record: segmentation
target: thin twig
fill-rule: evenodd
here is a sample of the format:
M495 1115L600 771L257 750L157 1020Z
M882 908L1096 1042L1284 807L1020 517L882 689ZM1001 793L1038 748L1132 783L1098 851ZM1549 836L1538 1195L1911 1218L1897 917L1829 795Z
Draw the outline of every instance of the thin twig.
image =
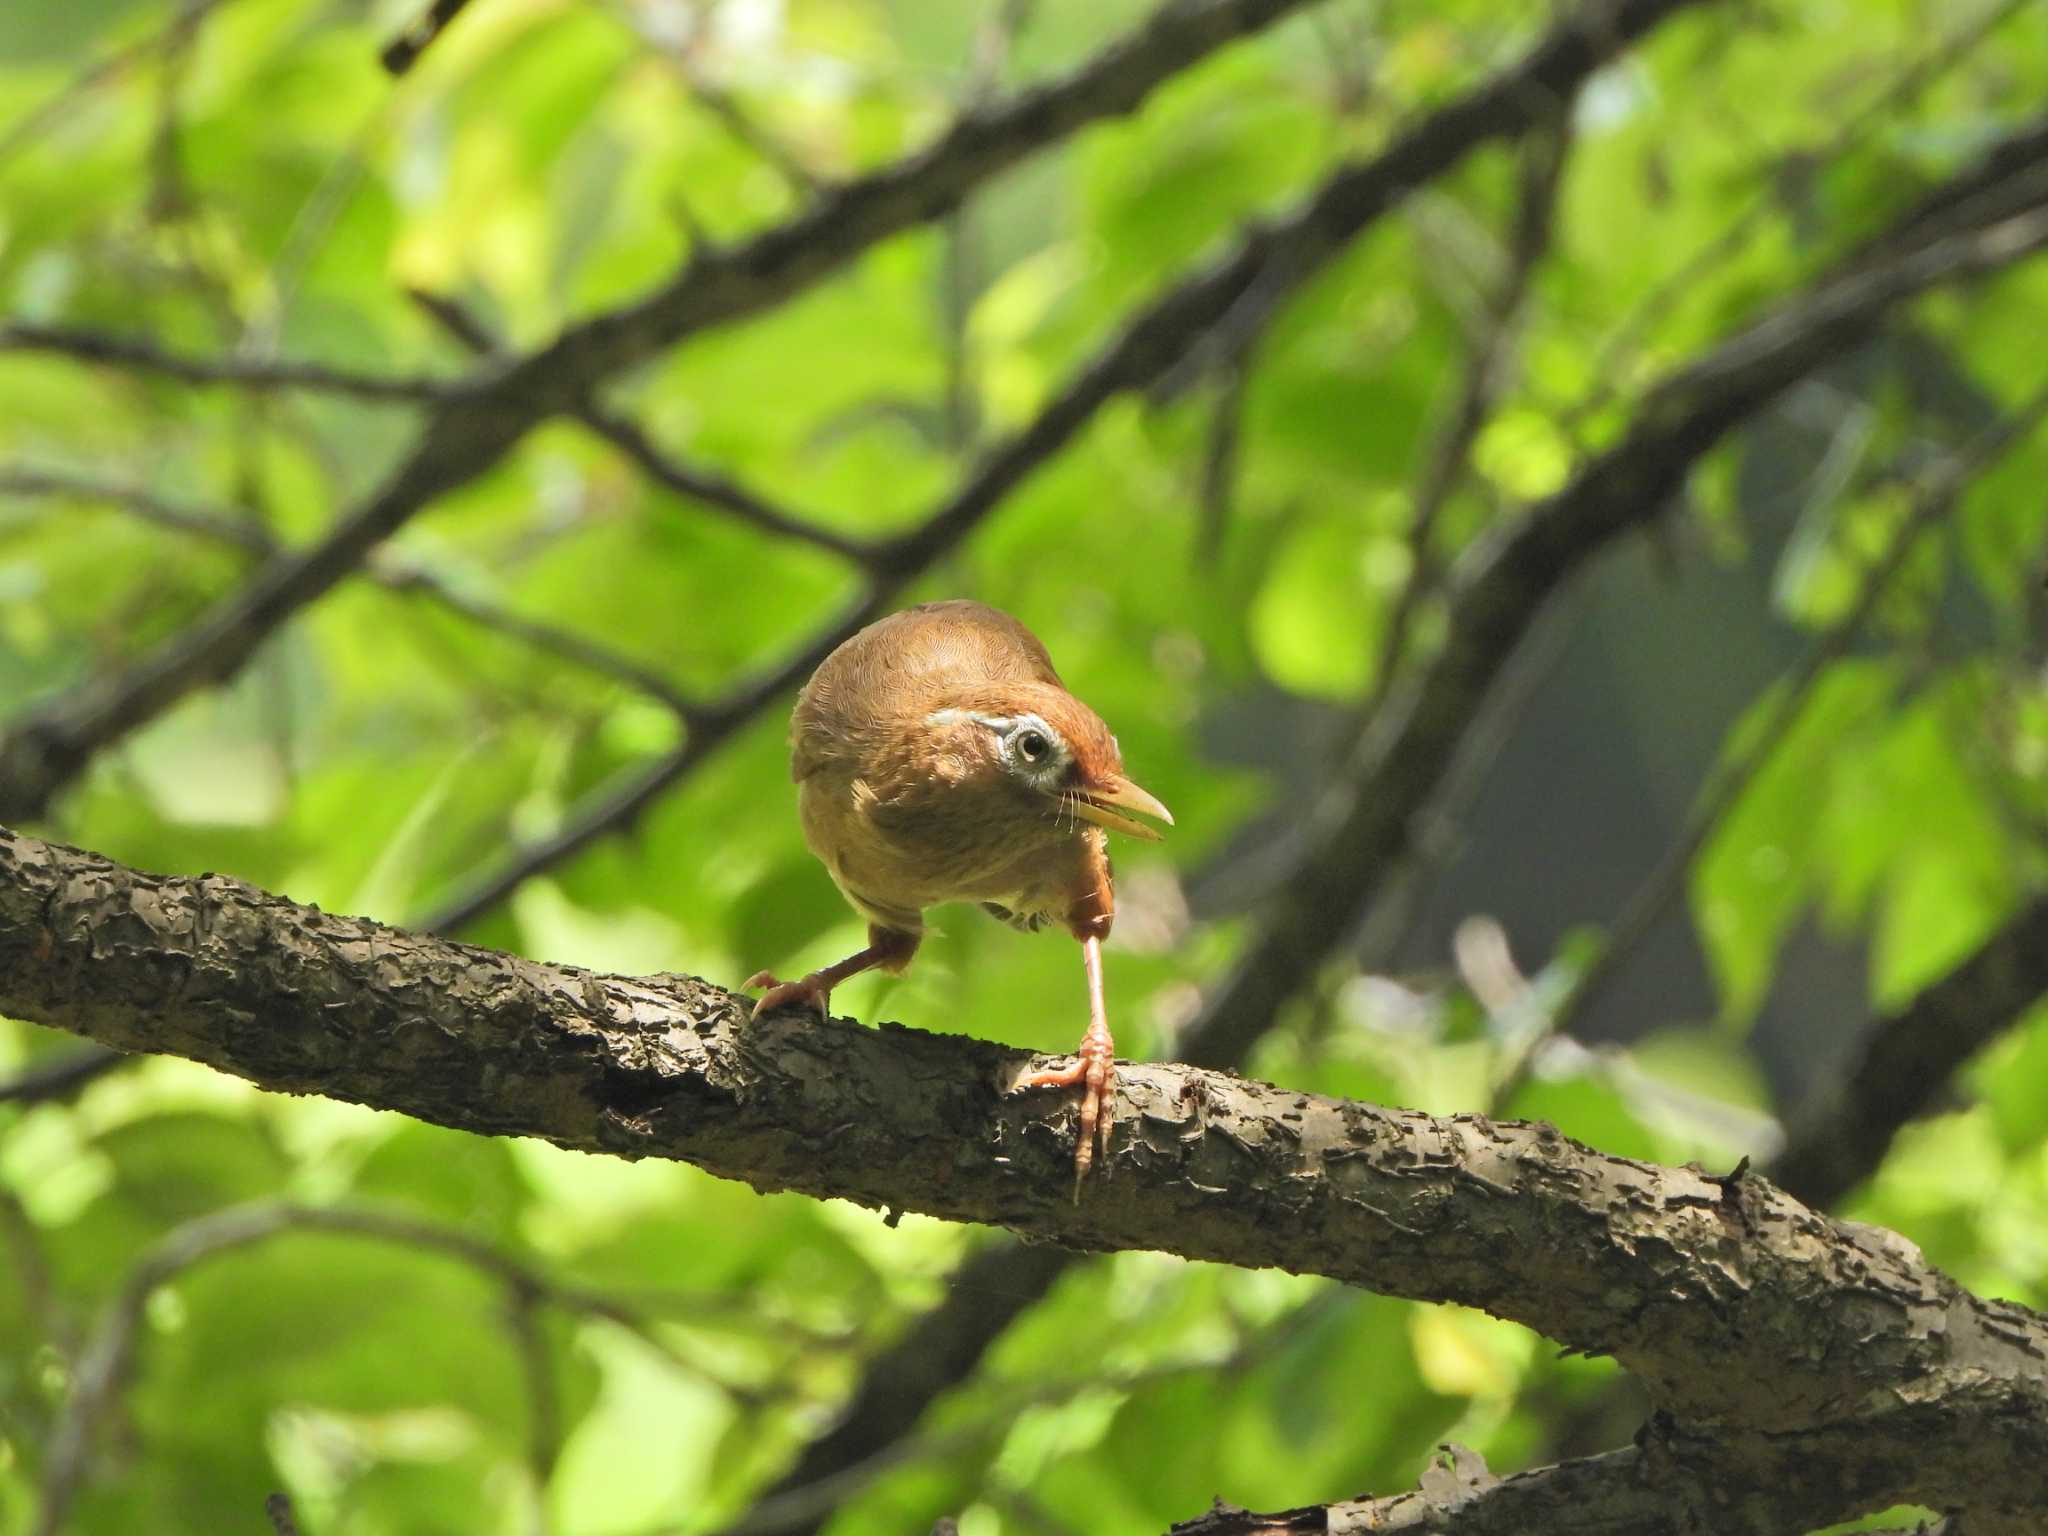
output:
M325 364L230 357L206 358L172 351L151 341L89 330L20 322L0 326L0 352L39 352L67 357L81 362L113 366L196 385L222 385L259 390L295 389L334 394L380 403L431 404L456 398L469 386L459 379L367 373Z
M730 137L773 170L791 190L806 198L815 197L827 188L827 180L807 166L791 148L754 118L727 87L716 81L697 64L689 42L652 23L643 8L629 2L613 7L622 22L669 63L694 101L722 127Z
M1526 141L1521 161L1519 191L1504 271L1483 330L1469 348L1457 399L1433 443L1414 495L1409 534L1410 570L1385 624L1371 699L1360 716L1368 719L1403 665L1418 611L1440 586L1443 568L1437 547L1437 528L1443 511L1467 471L1473 447L1507 381L1509 362L1530 285L1553 240L1556 206L1571 145L1571 102L1564 102L1551 127Z
M164 27L85 64L68 82L25 113L0 134L0 167L27 148L39 135L68 119L78 99L141 63L161 56L165 47L183 33L188 33L229 0L189 0Z
M413 21L380 52L379 59L386 71L395 77L404 75L416 64L419 58L466 7L470 0L430 0Z
M636 421L594 403L573 413L602 439L613 445L651 479L671 491L728 514L772 536L809 544L861 565L874 559L875 546L786 512L717 471L686 463L660 449Z
M874 547L780 509L715 470L687 463L659 449L640 424L587 394L573 403L569 414L618 449L648 477L669 490L725 512L767 534L808 543L861 565L873 559ZM451 296L412 288L408 296L456 340L475 354L487 358L503 356L497 339L475 313Z
M659 702L687 724L698 710L667 677L617 650L552 623L527 618L468 593L428 567L380 549L369 563L368 574L378 585L397 593L418 593L444 609L588 671L614 679Z
M78 471L37 466L0 466L0 496L31 498L59 498L112 504L144 521L169 530L222 544L265 559L278 551L275 539L259 524L229 513L183 504L160 495L140 483L110 480Z

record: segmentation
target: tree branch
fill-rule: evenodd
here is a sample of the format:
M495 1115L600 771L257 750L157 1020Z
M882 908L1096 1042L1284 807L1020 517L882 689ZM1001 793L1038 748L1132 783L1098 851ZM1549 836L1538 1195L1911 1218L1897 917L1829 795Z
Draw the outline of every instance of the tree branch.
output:
M1673 1421L1769 1462L1771 1478L1810 1487L1819 1467L1846 1469L1830 1519L1904 1499L1959 1509L1985 1497L2048 1512L2048 1319L1962 1291L1891 1233L1830 1222L1760 1180L1655 1167L1590 1151L1546 1126L1431 1116L1309 1096L1181 1066L1123 1068L1116 1147L1079 1206L1068 1203L1070 1145L1039 1096L1013 1092L1031 1056L973 1039L779 1013L749 1024L746 1000L690 976L625 978L551 966L307 909L223 877L153 878L79 850L0 833L0 1009L126 1049L178 1053L283 1092L322 1092L478 1132L539 1135L571 1149L682 1159L749 1184L1005 1226L1024 1235L1089 1249L1153 1248L1220 1262L1321 1274L1387 1294L1476 1306L1633 1369Z
M464 380L365 373L327 364L228 357L204 358L170 351L150 341L64 327L18 322L0 326L0 352L41 352L88 363L110 365L193 385L224 385L257 390L296 389L335 394L379 403L424 404L447 400L463 390Z
M1455 1536L1524 1536L1536 1531L1625 1532L1629 1536L1783 1536L1833 1522L1830 1512L1862 1498L1857 1483L1877 1470L1846 1428L1798 1437L1803 1461L1790 1448L1741 1438L1711 1444L1689 1441L1667 1420L1656 1420L1632 1448L1530 1470L1504 1478L1492 1476L1477 1456L1461 1447L1444 1447L1445 1458L1431 1463L1418 1490L1259 1514L1219 1503L1204 1515L1172 1526L1169 1536L1305 1536L1344 1532ZM1917 1531L1872 1532L1869 1536L1962 1536L1951 1521Z
M695 708L668 679L627 655L560 626L526 617L468 592L430 567L386 549L377 549L366 557L364 573L370 581L395 594L420 596L482 628L489 629L590 672L610 677L664 705L687 723ZM146 522L273 560L286 548L259 522L225 509L206 508L169 501L140 486L61 470L0 468L0 496L62 497L110 503Z
M1882 1160L1901 1127L1929 1109L1960 1066L2048 994L2048 896L2037 896L1954 970L1898 1010L1875 1022L1847 1069L1822 1079L1828 1086L1796 1123L1790 1142L1771 1168L1773 1177L1814 1205L1833 1204L1868 1177Z
M468 4L470 0L430 0L404 29L391 40L379 54L380 62L387 72L395 77L408 73L428 47L432 45Z

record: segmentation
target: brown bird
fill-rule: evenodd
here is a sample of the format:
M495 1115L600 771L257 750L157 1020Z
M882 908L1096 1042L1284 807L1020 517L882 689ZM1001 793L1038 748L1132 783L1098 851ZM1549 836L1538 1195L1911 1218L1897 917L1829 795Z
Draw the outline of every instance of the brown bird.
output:
M1120 812L1133 810L1172 824L1166 806L1124 776L1117 741L1099 717L1064 688L1042 643L1017 619L980 603L957 600L922 605L873 622L832 652L804 687L792 716L792 764L805 840L849 902L869 920L868 945L848 958L789 983L759 972L744 985L767 988L753 1014L804 1001L825 1014L833 986L869 968L901 973L919 946L927 906L967 899L1026 932L1059 921L1082 943L1090 1020L1073 1065L1028 1077L1019 1086L1081 1086L1076 1194L1097 1150L1107 1153L1112 1120L1113 1044L1104 1002L1100 947L1112 924L1115 903L1104 829L1158 841L1158 831Z

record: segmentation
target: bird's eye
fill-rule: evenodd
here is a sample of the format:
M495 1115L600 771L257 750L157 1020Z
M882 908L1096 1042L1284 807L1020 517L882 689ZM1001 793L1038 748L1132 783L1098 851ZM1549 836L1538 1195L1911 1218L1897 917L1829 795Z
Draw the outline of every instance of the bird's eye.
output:
M1017 750L1025 762L1035 764L1044 760L1050 750L1050 744L1045 735L1037 730L1027 730L1019 734L1017 741Z

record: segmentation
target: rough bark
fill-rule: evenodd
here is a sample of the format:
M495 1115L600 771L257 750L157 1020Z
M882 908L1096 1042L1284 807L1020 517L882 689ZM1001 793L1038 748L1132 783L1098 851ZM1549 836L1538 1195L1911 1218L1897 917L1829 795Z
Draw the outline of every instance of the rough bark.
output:
M1131 1065L1122 1071L1118 1137L1106 1169L1069 1203L1071 1116L1056 1099L1012 1091L1034 1058L981 1040L785 1012L749 1025L745 1000L698 978L601 976L323 913L222 877L157 878L71 848L0 833L0 1009L121 1048L186 1055L279 1091L327 1093L477 1132L536 1135L582 1151L676 1158L751 1184L983 1223L1082 1249L1154 1248L1195 1258L1325 1275L1387 1294L1470 1305L1523 1323L1578 1351L1610 1354L1642 1378L1671 1427L1667 1443L1737 1458L1745 1487L1811 1489L1814 1522L1907 1499L1955 1509L1985 1498L2048 1515L2048 1319L1962 1291L1893 1233L1829 1221L1761 1180L1646 1165L1584 1148L1547 1125L1442 1117L1323 1098L1186 1067ZM1736 1511L1718 1529L1767 1530Z

